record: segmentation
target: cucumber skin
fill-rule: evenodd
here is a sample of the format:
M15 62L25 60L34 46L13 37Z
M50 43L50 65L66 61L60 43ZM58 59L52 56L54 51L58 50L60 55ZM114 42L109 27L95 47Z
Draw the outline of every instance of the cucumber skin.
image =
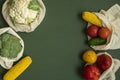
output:
M88 42L89 45L91 46L102 45L106 43L108 41L106 39L96 38L91 38Z

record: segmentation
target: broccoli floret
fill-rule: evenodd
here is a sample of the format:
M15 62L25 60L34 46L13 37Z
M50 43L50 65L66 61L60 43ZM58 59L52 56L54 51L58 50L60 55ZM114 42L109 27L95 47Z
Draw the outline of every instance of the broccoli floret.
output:
M10 34L6 33L2 34L4 35L1 35L0 39L1 43L0 54L0 56L10 58L11 59L12 58L16 58L19 52L21 51L22 47L20 43L20 40L16 37Z

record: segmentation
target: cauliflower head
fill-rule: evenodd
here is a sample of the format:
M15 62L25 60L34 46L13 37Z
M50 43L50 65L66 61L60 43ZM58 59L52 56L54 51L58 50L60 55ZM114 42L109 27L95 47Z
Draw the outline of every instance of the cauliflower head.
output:
M40 7L37 1L38 0L11 0L10 5L10 9L9 14L13 21L14 22L21 24L28 24L34 21L36 18L40 10Z

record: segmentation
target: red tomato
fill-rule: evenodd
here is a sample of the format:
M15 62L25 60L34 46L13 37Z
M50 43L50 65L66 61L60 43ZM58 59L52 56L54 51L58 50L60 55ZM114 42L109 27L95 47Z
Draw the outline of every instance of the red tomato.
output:
M104 70L108 69L111 65L112 64L112 60L111 57L105 54L101 54L103 55L98 56L97 63L98 67L103 70Z
M97 66L92 65L88 65L86 66L85 66L83 71L83 75L85 79L86 80L98 80L100 76L100 72L99 68L95 67Z
M99 37L103 39L109 38L108 37L110 34L110 30L106 27L102 27L98 32Z
M93 38L93 37L97 37L98 31L98 26L92 25L88 27L87 31L87 35Z

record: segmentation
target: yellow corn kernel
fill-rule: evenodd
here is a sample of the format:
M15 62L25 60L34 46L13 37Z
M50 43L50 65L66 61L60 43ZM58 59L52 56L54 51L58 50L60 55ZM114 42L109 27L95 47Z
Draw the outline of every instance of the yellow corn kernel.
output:
M3 80L14 80L27 69L32 62L32 59L28 56L27 56L22 59L15 65L4 75Z
M97 26L100 26L101 28L102 24L101 20L96 16L97 15L91 12L83 12L82 18L86 21Z

